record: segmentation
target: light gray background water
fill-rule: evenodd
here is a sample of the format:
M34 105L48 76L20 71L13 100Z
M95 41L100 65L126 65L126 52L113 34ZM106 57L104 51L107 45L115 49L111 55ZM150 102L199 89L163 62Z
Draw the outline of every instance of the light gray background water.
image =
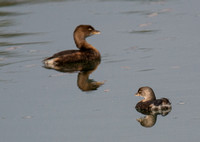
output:
M199 93L200 75L200 27L200 17L199 0L157 0L103 1L99 0L69 1L65 0L59 1L27 1L10 0L0 2L0 123L0 141L5 142L71 142L109 142L134 142L159 141L166 142L170 141L183 142L198 140L200 121ZM43 68L42 60L56 52L68 49L76 49L72 36L74 28L80 24L90 24L102 32L101 34L88 38L88 42L95 46L101 52L102 58L101 63L89 78L99 81L105 81L105 84L95 91L83 92L77 86L77 73L63 73ZM143 116L134 109L135 104L141 99L134 96L140 86L152 86L158 98L165 97L169 98L172 103L173 110L165 117L158 115L156 124L150 128L143 127L135 120Z

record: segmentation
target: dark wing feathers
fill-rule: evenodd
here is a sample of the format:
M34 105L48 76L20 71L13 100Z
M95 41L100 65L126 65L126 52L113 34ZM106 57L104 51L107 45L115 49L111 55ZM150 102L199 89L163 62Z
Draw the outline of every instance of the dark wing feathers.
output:
M44 60L56 59L54 60L56 64L56 65L60 65L68 63L80 62L87 61L85 62L89 61L100 60L100 54L99 54L92 50L64 50L66 51L62 51L53 55L53 56L46 59Z
M154 101L154 105L157 106L167 104L171 104L167 98L160 98L162 99L158 99Z

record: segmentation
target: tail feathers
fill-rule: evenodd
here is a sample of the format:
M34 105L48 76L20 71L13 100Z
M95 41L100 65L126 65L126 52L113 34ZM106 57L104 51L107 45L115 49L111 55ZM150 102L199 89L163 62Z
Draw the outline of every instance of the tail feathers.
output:
M163 98L161 99L162 101L163 106L164 105L169 104L167 105L171 105L171 104L167 98Z
M45 67L50 68L54 68L57 64L57 62L58 58L49 57L49 58L44 59L43 62L45 66Z

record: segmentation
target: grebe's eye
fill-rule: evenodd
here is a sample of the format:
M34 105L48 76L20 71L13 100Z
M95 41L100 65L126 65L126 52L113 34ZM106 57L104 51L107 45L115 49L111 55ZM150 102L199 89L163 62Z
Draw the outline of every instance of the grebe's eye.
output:
M92 28L88 28L89 31L92 31Z

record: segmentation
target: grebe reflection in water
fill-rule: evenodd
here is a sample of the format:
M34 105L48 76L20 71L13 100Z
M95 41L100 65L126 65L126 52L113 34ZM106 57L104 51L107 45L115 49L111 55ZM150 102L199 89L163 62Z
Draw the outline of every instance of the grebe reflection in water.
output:
M142 126L147 128L151 127L155 125L157 120L157 116L159 115L163 116L163 117L168 115L171 110L162 110L158 111L153 111L145 112L137 111L143 114L145 114L145 116L141 117L137 119L136 119L141 125Z
M100 63L100 61L92 61L94 62L80 63L66 64L62 66L54 66L54 68L49 68L45 66L43 66L47 69L53 69L60 72L69 73L73 73L79 71L77 78L77 85L82 91L86 91L97 90L100 86L104 84L104 82L94 81L96 80L90 79L89 78L90 74L95 71Z

